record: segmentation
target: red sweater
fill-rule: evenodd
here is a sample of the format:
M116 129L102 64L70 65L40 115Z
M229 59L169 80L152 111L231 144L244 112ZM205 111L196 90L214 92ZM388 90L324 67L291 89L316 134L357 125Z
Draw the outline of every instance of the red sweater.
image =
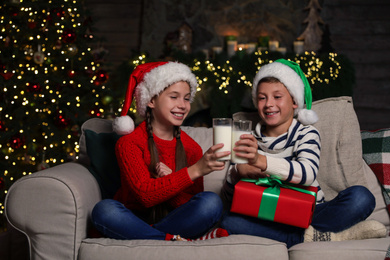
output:
M187 167L175 172L175 157L176 137L169 141L161 139L154 135L154 139L160 156L160 161L167 165L173 172L166 176L157 179L151 178L148 168L151 159L147 143L146 123L142 122L131 134L121 137L116 144L116 154L121 174L121 187L116 194L114 198L124 204L127 208L142 211L166 201L173 209L187 202L193 196L198 193L203 191L203 177L196 179L193 183L188 174ZM186 152L188 167L197 162L202 156L202 149L192 138L182 131L181 136L181 140L184 146Z

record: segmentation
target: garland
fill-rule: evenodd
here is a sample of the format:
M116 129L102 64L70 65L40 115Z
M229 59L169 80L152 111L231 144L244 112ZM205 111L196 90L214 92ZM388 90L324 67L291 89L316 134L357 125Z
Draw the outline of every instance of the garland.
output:
M313 52L307 52L301 55L290 53L283 54L278 52L263 51L250 54L240 51L230 58L224 53L219 54L209 59L202 53L188 54L181 52L174 52L169 56L159 60L169 60L182 62L190 67L198 79L199 85L198 91L193 104L191 113L185 124L188 125L201 124L210 125L211 118L220 117L231 117L235 112L244 111L256 111L251 100L251 91L253 78L263 64L267 64L280 58L288 59L298 63L308 79L312 89L313 97L313 101L330 97L345 96L352 96L355 82L355 71L353 66L349 59L344 56L333 53L323 53L317 54ZM137 54L133 58L119 66L118 71L116 86L126 86L129 77L134 68L139 64L158 60L150 58L145 54ZM119 88L122 93L124 88Z

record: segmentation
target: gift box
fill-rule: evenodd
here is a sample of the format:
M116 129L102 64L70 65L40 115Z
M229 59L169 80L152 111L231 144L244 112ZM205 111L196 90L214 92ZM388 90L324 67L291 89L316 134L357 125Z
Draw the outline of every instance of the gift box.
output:
M262 219L281 223L299 227L306 228L310 225L316 202L317 187L286 184L277 179L269 178L263 178L258 180L246 179L240 181L236 184L231 208L231 212L242 214Z

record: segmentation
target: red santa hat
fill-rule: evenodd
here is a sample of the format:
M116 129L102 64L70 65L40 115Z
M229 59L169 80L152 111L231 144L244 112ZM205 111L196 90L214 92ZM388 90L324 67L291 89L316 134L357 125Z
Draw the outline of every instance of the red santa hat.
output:
M134 97L136 105L137 114L142 117L145 117L147 106L151 99L159 94L169 86L180 81L184 81L189 84L191 91L190 101L192 102L195 95L198 84L195 76L191 71L189 67L179 62L149 62L151 63L140 64L135 68L130 77L122 110L120 117L115 118L113 125L113 130L120 135L125 135L131 133L134 129L134 122L127 114Z

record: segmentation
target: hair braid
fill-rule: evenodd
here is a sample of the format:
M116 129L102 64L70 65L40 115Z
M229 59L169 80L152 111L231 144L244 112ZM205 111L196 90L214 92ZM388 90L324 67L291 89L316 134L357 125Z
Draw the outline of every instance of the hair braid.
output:
M148 136L148 147L150 152L151 160L149 166L149 170L151 177L156 178L158 177L156 169L156 166L159 161L158 151L155 143L153 137L153 131L152 124L153 116L149 107L147 107L146 114L146 128Z
M177 171L188 166L187 163L186 153L182 142L181 139L181 131L180 127L176 126L175 125L174 134L176 138L176 150L175 154L176 154L175 158L176 170Z
M150 152L151 160L148 169L152 178L158 178L158 174L156 168L156 166L159 161L159 157L157 148L153 138L153 132L152 123L153 117L152 112L150 107L147 107L146 114L146 127L148 138L148 147ZM166 216L169 212L168 207L165 202L154 206L150 208L150 213L147 221L150 225L156 223Z

